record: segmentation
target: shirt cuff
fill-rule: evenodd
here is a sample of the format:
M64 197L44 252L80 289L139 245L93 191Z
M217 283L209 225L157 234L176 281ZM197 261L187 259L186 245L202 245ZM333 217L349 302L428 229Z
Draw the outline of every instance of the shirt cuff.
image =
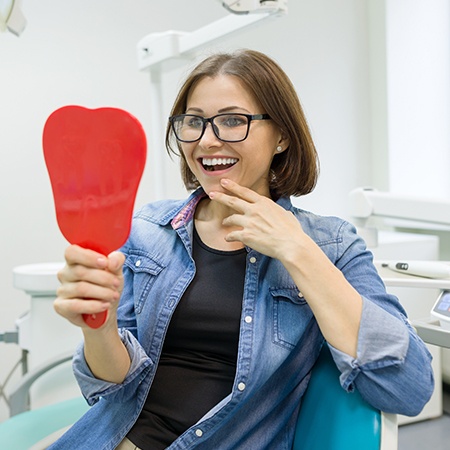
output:
M117 384L109 382L96 378L91 371L84 357L84 346L82 342L76 352L73 361L74 372L81 390L88 403L92 405L97 402L99 398L114 394L118 391L123 389L138 378L144 377L147 367L153 364L152 360L148 357L135 337L127 329L119 329L119 335L130 356L131 362L129 370L124 380L121 384Z
M344 389L351 392L354 388L353 383L360 372L376 370L395 365L402 365L405 359L409 345L409 334L407 324L399 317L395 317L374 303L363 297L363 306L360 327L358 337L357 355L356 359L328 344L334 360L341 373L340 382Z

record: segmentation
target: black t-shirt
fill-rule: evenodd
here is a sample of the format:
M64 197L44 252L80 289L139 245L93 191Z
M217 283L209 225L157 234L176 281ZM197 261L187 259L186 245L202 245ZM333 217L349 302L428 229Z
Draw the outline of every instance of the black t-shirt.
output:
M157 450L165 448L231 392L235 375L244 284L246 253L245 249L227 252L208 248L201 240L194 230L193 257L196 263L196 273L192 282L182 297L174 313L169 326L155 378L140 416L127 437L136 445L144 450Z

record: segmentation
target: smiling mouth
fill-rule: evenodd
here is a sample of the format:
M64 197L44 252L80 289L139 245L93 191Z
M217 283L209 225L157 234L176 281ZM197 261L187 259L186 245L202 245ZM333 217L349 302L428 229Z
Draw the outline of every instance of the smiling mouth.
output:
M231 167L239 161L235 158L202 158L201 161L203 168L207 171L218 171L227 169Z

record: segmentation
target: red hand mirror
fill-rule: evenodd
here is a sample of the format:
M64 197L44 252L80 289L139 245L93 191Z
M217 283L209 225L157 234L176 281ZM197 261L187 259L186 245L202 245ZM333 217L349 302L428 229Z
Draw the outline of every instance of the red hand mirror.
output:
M137 119L125 111L114 108L89 109L79 106L65 106L53 112L46 121L43 133L43 142L44 156L52 188L58 225L65 238L70 242L106 255L122 246L129 235L135 198L146 160L146 140L144 130ZM106 313L83 315L84 321L92 328L98 328L106 321Z

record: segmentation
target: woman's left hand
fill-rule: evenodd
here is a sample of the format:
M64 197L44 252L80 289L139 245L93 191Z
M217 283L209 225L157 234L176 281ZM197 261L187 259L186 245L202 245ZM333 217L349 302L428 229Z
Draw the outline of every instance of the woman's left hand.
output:
M239 241L257 251L270 257L281 259L286 258L287 254L292 251L294 242L306 236L300 224L291 212L287 211L267 197L263 196L248 188L241 186L230 179L221 179L221 185L230 194L216 191L210 193L211 200L216 201L236 211L236 213L229 216L223 221L223 225L238 228L230 232L225 239L230 242Z

